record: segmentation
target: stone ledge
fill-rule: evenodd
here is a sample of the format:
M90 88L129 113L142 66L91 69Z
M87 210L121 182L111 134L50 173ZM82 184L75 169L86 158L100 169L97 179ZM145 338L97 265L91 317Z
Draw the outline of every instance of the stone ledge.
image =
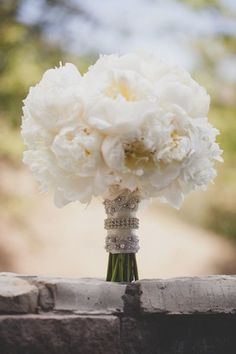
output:
M236 342L235 330L236 324L236 276L217 276L186 278L143 280L128 284L109 283L99 279L69 279L19 275L11 273L0 273L0 354L76 353L81 354L181 354L235 354Z
M232 314L236 313L236 276L216 276L185 278L176 278L164 280L142 280L129 284L125 284L106 282L100 279L75 279L42 277L18 275L11 273L0 273L0 314L47 312L49 311L58 312L65 311L77 314L127 314L130 316L160 314L167 314L171 315L180 314L184 315L191 314Z
M53 315L45 314L43 315L24 315L0 316L0 350L1 354L19 353L39 354L50 353L65 354L63 353L100 354L108 353L111 354L120 354L120 326L119 319L114 316L90 316L68 315L69 314L59 315L55 314Z
M232 314L236 313L236 276L207 276L209 277L178 278L163 280L143 280L136 283L139 287L140 297L139 295L140 309L142 314L169 314L174 315L179 314L183 315L192 314Z
M124 317L121 318L121 331L122 354L235 354L236 342L235 330L236 326L236 315L218 315L200 315L148 316L144 316L140 318Z
M37 311L38 302L38 298L39 292L37 287L33 285L26 281L16 277L10 277L6 276L4 277L0 277L0 314L3 313L9 314L16 313L33 313Z

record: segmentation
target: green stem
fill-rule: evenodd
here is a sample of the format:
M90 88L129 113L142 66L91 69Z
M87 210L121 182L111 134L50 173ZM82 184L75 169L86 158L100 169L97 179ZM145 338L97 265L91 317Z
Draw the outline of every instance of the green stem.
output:
M137 266L136 255L133 253L125 253L113 254L109 253L108 267L107 272L107 276L106 280L108 281L119 282L131 282L137 280L138 280L138 271Z
M107 279L110 279L112 275L112 256L109 252L108 268L107 269Z
M132 281L131 276L130 261L130 257L127 257L127 276L128 282L131 282Z
M117 276L119 268L119 259L118 257L114 257L114 269L113 267L112 272L111 281L116 281ZM116 254L115 256L117 256Z
M134 266L134 275L135 279L139 279L138 271L136 258L135 255L135 253L133 258Z

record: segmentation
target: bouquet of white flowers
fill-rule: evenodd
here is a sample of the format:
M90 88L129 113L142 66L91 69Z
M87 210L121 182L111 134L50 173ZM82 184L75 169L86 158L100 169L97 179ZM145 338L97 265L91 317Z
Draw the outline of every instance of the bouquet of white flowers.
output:
M72 63L47 71L40 82L35 87L31 87L28 95L24 101L22 127L22 133L27 149L24 154L24 162L29 165L44 191L53 190L55 203L59 207L78 200L83 203L89 203L94 196L104 196L106 210L108 217L104 225L108 231L106 247L110 254L107 280L119 281L137 279L137 271L135 253L138 248L137 237L133 231L139 225L134 213L140 200L155 197L177 208L181 206L186 194L193 190L204 190L217 174L214 166L215 160L222 161L221 150L215 140L219 132L207 120L210 99L204 88L198 85L186 71L175 66L171 66L153 57L143 57L133 54L120 56L116 55L101 56L83 77Z

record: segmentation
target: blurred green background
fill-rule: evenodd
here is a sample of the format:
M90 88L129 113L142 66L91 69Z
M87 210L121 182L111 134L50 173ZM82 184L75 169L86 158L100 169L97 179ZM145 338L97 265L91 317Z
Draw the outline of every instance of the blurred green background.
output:
M236 234L236 2L232 0L193 1L189 0L163 2L144 0L121 1L39 0L34 1L18 0L0 0L0 270L27 271L33 259L24 268L20 266L24 252L20 246L22 238L32 254L43 245L40 234L31 230L27 220L31 211L38 207L34 197L35 189L27 189L33 182L29 173L22 165L23 144L20 135L21 113L22 101L27 94L30 86L37 83L46 69L57 66L61 62L73 62L83 72L94 62L100 53L125 52L134 50L156 52L165 58L175 61L187 68L195 79L205 86L211 96L210 121L222 132L218 140L224 152L224 164L218 166L218 176L214 184L210 186L207 192L195 193L188 197L181 211L177 212L165 206L154 203L157 210L161 209L171 220L177 218L197 229L204 229L230 241L230 247L235 248ZM221 269L234 273L236 266L236 259L231 257L229 266ZM37 231L37 226L43 219L35 217L34 226ZM14 258L18 258L20 254L21 260L15 262ZM32 269L38 270L36 266Z

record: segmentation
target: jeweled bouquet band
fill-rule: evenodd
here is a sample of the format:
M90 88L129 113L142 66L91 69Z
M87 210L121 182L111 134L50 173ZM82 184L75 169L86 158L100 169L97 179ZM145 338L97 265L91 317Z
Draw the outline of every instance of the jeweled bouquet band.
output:
M107 234L105 247L107 252L109 252L109 257L107 275L107 281L130 281L138 279L138 272L136 260L136 254L139 249L139 239L136 231L139 226L139 220L136 216L140 199L138 190L132 192L128 189L120 190L119 186L113 186L109 188L109 196L104 200L104 204L107 216L104 227L107 230Z
M107 280L118 281L131 281L138 278L135 254L139 248L137 235L138 221L136 214L139 201L156 197L178 209L186 196L191 190L205 190L207 186L216 176L215 161L222 161L222 152L216 141L218 131L209 122L207 117L210 99L205 89L192 79L189 73L179 67L171 65L153 56L142 56L134 54L102 56L83 76L73 64L62 65L58 68L48 70L37 85L31 88L24 102L22 125L22 134L26 147L24 162L29 165L40 184L42 191L53 191L55 204L60 207L75 201L89 203L93 197L103 196L107 218L104 224L108 234L106 240L106 250L110 253Z

